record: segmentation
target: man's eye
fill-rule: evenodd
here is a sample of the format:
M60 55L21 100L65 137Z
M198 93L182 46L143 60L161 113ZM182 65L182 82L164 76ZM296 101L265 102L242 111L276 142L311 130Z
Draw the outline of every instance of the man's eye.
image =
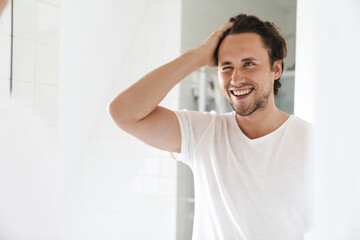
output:
M226 67L223 67L224 72L226 70L231 70L233 68L229 66Z
M252 62L245 62L245 64L243 65L247 66L251 66L256 65Z

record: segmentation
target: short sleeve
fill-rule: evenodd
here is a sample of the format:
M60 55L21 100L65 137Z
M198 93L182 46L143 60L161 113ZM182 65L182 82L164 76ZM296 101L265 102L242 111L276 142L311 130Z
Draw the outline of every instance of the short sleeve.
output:
M193 154L195 150L197 145L202 141L204 141L203 137L210 127L214 121L217 114L215 111L203 113L201 112L183 110L181 111L174 111L178 119L181 131L181 153L171 153L172 157L176 160L184 163L191 167L192 167L194 159Z
M181 135L181 152L179 153L171 152L171 154L172 158L178 161L180 161L191 167L192 164L191 155L189 151L191 149L190 144L191 146L190 129L190 121L187 110L183 110L181 111L174 111L178 119L179 125L180 125Z

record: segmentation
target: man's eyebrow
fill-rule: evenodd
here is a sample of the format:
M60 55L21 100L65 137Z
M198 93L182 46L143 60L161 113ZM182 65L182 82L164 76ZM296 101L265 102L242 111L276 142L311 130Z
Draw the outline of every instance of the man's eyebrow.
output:
M223 62L219 65L222 66L227 65L231 65L232 63L228 61L224 62Z
M257 59L253 57L249 57L249 58L242 59L242 62L253 61Z
M247 57L249 58L245 58L241 60L241 62L256 61L257 59L253 57ZM223 62L219 65L222 66L227 65L231 65L232 63L228 61L224 61L226 62Z

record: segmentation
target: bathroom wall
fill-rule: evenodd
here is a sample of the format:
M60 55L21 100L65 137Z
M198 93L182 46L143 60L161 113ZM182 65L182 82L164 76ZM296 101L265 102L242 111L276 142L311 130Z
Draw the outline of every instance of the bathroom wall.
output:
M56 239L59 227L61 212L61 192L60 175L57 158L55 156L57 141L59 77L59 39L60 1L52 0L14 0L13 6L12 94L10 99L10 88L11 20L10 1L1 16L0 23L0 111L1 118L0 133L1 150L0 167L1 184L0 189L1 202L0 207L0 239Z
M119 93L147 72L179 55L180 51L180 1L148 1L144 0L132 1L91 1L86 4L69 0L62 0L61 45L61 81L60 85L59 138L66 179L65 187L64 218L64 239L176 239L176 162L170 158L169 153L154 149L148 146L117 128L107 113L107 104ZM173 109L178 108L178 90L176 87L161 104Z
M60 13L60 1L32 0L18 0L14 2L14 28L13 51L13 77L12 98L20 100L26 105L31 106L41 115L42 123L48 130L54 140L51 145L56 146L56 130L58 119L58 103L59 81L59 35Z
M169 154L149 147L118 129L110 119L106 110L108 103L120 92L147 72L160 65L171 60L180 54L180 1L152 1L148 0L128 1L84 1L16 0L14 4L14 79L11 103L0 103L2 121L8 129L2 133L0 140L15 133L22 132L21 141L7 141L5 155L1 162L2 196L0 206L0 238L35 239L176 239L176 163ZM8 7L1 16L0 29L1 66L0 71L0 98L8 100L10 95L10 24L10 12ZM161 105L174 109L178 108L178 90L176 87ZM58 157L45 154L49 149L51 153L58 152ZM11 185L3 185L10 180Z

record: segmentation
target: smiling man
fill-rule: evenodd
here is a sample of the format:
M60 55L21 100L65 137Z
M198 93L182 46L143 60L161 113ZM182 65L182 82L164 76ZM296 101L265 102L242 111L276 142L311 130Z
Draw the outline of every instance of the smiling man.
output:
M309 124L297 117L280 111L275 105L274 100L281 85L280 80L283 69L283 59L286 55L286 42L274 24L262 21L256 17L241 14L232 18L198 47L187 52L173 61L149 73L116 97L109 106L109 111L114 121L120 128L154 147L175 153L174 157L188 165L193 170L195 189L195 210L193 239L260 239L275 240L303 239L303 235L308 223L307 190L306 184L307 174L306 148L309 131ZM186 76L202 66L217 67L218 76L221 90L234 109L233 112L221 114L215 112L205 113L186 111L174 111L158 106L161 101L172 88Z

